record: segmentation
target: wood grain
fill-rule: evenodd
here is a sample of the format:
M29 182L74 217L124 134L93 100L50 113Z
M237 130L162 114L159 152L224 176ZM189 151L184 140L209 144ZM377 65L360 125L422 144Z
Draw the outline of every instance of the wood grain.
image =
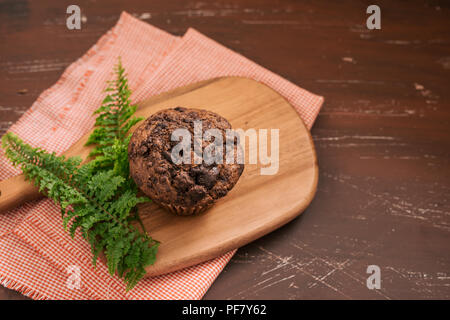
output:
M262 163L250 164L245 160L245 169L236 186L223 198L204 214L188 217L181 217L168 213L153 203L140 207L140 215L147 230L153 237L161 242L156 263L146 269L148 277L173 271L211 259L231 250L242 246L272 231L290 221L301 213L311 201L316 190L318 171L313 143L310 135L294 108L280 95L265 85L246 78L226 77L202 85L181 94L168 94L165 99L156 103L143 103L137 114L147 117L160 110L170 107L180 106L206 109L217 113L229 120L234 129L269 129L279 129L279 171L272 175L261 175ZM251 146L245 143L245 154L258 151L259 146ZM278 152L275 145L272 152Z
M246 156L245 169L237 184L229 194L223 198L204 214L188 217L182 217L171 214L154 203L144 205L139 208L140 217L147 231L154 238L161 242L155 264L146 268L147 276L154 276L182 269L216 257L229 251L240 247L272 231L290 221L301 213L311 201L316 191L318 171L313 142L309 132L292 106L279 94L265 85L250 79L235 77L226 77L206 81L173 90L138 104L137 116L147 117L163 109L179 106L190 108L203 108L219 114L229 121L234 129L255 129L279 130L279 146L272 145L270 151L279 153L278 170L274 175L261 175L261 161L256 164L248 163L250 153L258 154L260 146L247 143L242 140ZM13 198L19 203L38 198L37 190L26 185L30 183L18 177L0 182L0 191L4 193L11 192L5 200L10 203ZM91 148L85 147L89 133L71 147L65 154L69 156L79 156L86 158ZM3 195L0 195L0 207L2 207ZM130 131L136 130L136 125Z
M412 0L407 2L380 0L375 3L381 7L382 29L370 31L365 26L367 1L317 1L227 0L178 2L155 0L150 3L139 1L77 1L87 19L79 32L65 29L65 10L69 2L2 0L0 4L0 129L3 133L26 110L42 91L54 84L66 66L84 54L117 20L121 11L125 10L162 29L181 36L188 27L192 27L304 88L325 97L325 105L312 129L320 170L317 194L311 204L301 216L285 226L240 249L205 295L206 299L450 299L450 294L450 203L448 197L450 189L450 101L449 81L450 63L450 8L448 2L436 0ZM381 290L370 290L366 287L367 265L381 266ZM19 294L3 288L0 297L5 299L22 298Z

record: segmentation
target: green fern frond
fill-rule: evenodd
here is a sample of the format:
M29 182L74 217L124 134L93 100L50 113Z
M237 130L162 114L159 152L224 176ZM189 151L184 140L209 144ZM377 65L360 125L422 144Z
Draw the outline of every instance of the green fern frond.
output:
M128 86L128 81L120 59L115 69L116 79L107 83L109 84L105 91L107 94L100 107L93 113L97 115L95 124L96 128L87 141L87 145L96 144L96 146L89 156L118 154L111 149L118 144L124 144L128 136L128 132L132 126L142 120L142 118L133 117L137 107L131 103L130 97L131 93Z
M91 245L92 261L94 267L101 252L105 253L108 270L111 275L118 274L126 282L127 291L132 289L145 274L145 268L155 262L159 242L153 239L145 232L141 232L130 223L136 216L136 206L140 203L150 201L147 197L137 197L138 188L129 175L129 170L127 149L130 138L129 129L142 119L133 116L136 108L130 101L130 92L124 69L119 58L119 62L115 69L116 79L110 82L106 90L107 95L102 104L97 110L96 128L90 136L87 144L96 144L90 155L91 161L81 166L81 159L77 157L66 158L29 145L12 133L5 134L2 139L2 145L7 156L14 166L19 166L27 179L31 180L44 193L61 207L63 227L74 237L76 230L80 230L81 234Z

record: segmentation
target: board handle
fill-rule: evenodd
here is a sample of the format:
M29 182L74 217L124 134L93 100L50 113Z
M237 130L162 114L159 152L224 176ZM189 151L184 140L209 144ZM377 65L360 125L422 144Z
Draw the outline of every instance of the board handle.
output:
M26 202L39 199L43 197L39 192L37 187L33 185L30 181L25 180L25 176L23 174L1 181L0 182L0 214L17 207L25 203Z

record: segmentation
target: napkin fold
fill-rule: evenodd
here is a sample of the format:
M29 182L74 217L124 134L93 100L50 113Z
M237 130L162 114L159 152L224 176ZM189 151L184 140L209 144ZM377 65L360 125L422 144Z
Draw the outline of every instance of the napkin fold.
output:
M68 67L55 85L43 92L30 108L10 129L28 143L59 154L66 150L93 127L94 122L93 111L98 108L103 98L106 80L111 79L113 67L119 55L127 72L133 101L139 101L183 85L220 76L245 76L262 82L281 93L295 108L310 129L323 103L323 98L303 89L210 39L193 29L189 29L182 38L176 37L139 20L123 11L117 24L109 31L82 57ZM4 286L21 292L34 299L200 299L205 293L234 254L234 250L212 260L168 274L144 279L130 292L126 293L124 283L119 278L110 276L105 265L99 262L95 271L91 264L90 247L78 232L73 240L62 227L59 208L49 198L28 203L21 207L0 215L0 283ZM0 160L0 180L19 174L20 170L12 167L2 153ZM80 275L81 287L74 287L70 285L74 275Z

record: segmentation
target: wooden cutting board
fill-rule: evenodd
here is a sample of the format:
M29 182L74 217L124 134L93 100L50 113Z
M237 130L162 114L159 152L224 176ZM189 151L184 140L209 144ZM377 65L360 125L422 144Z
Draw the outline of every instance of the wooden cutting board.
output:
M274 175L260 175L261 164L250 164L246 161L244 172L235 187L203 215L185 217L177 216L162 209L153 203L142 205L139 210L142 221L150 235L161 242L156 263L147 268L147 276L153 276L170 272L214 258L233 249L240 247L280 227L301 214L311 201L315 193L318 179L318 169L313 142L309 132L292 106L279 94L265 85L250 79L235 77L226 77L204 81L176 89L149 99L139 104L137 115L147 117L160 110L178 106L207 109L217 113L229 120L234 129L279 129L279 171ZM9 209L31 199L39 198L35 188L19 176L0 183L0 211ZM90 149L84 146L87 134L64 154L69 156L78 155L86 157ZM247 154L249 150L248 142L245 147Z

